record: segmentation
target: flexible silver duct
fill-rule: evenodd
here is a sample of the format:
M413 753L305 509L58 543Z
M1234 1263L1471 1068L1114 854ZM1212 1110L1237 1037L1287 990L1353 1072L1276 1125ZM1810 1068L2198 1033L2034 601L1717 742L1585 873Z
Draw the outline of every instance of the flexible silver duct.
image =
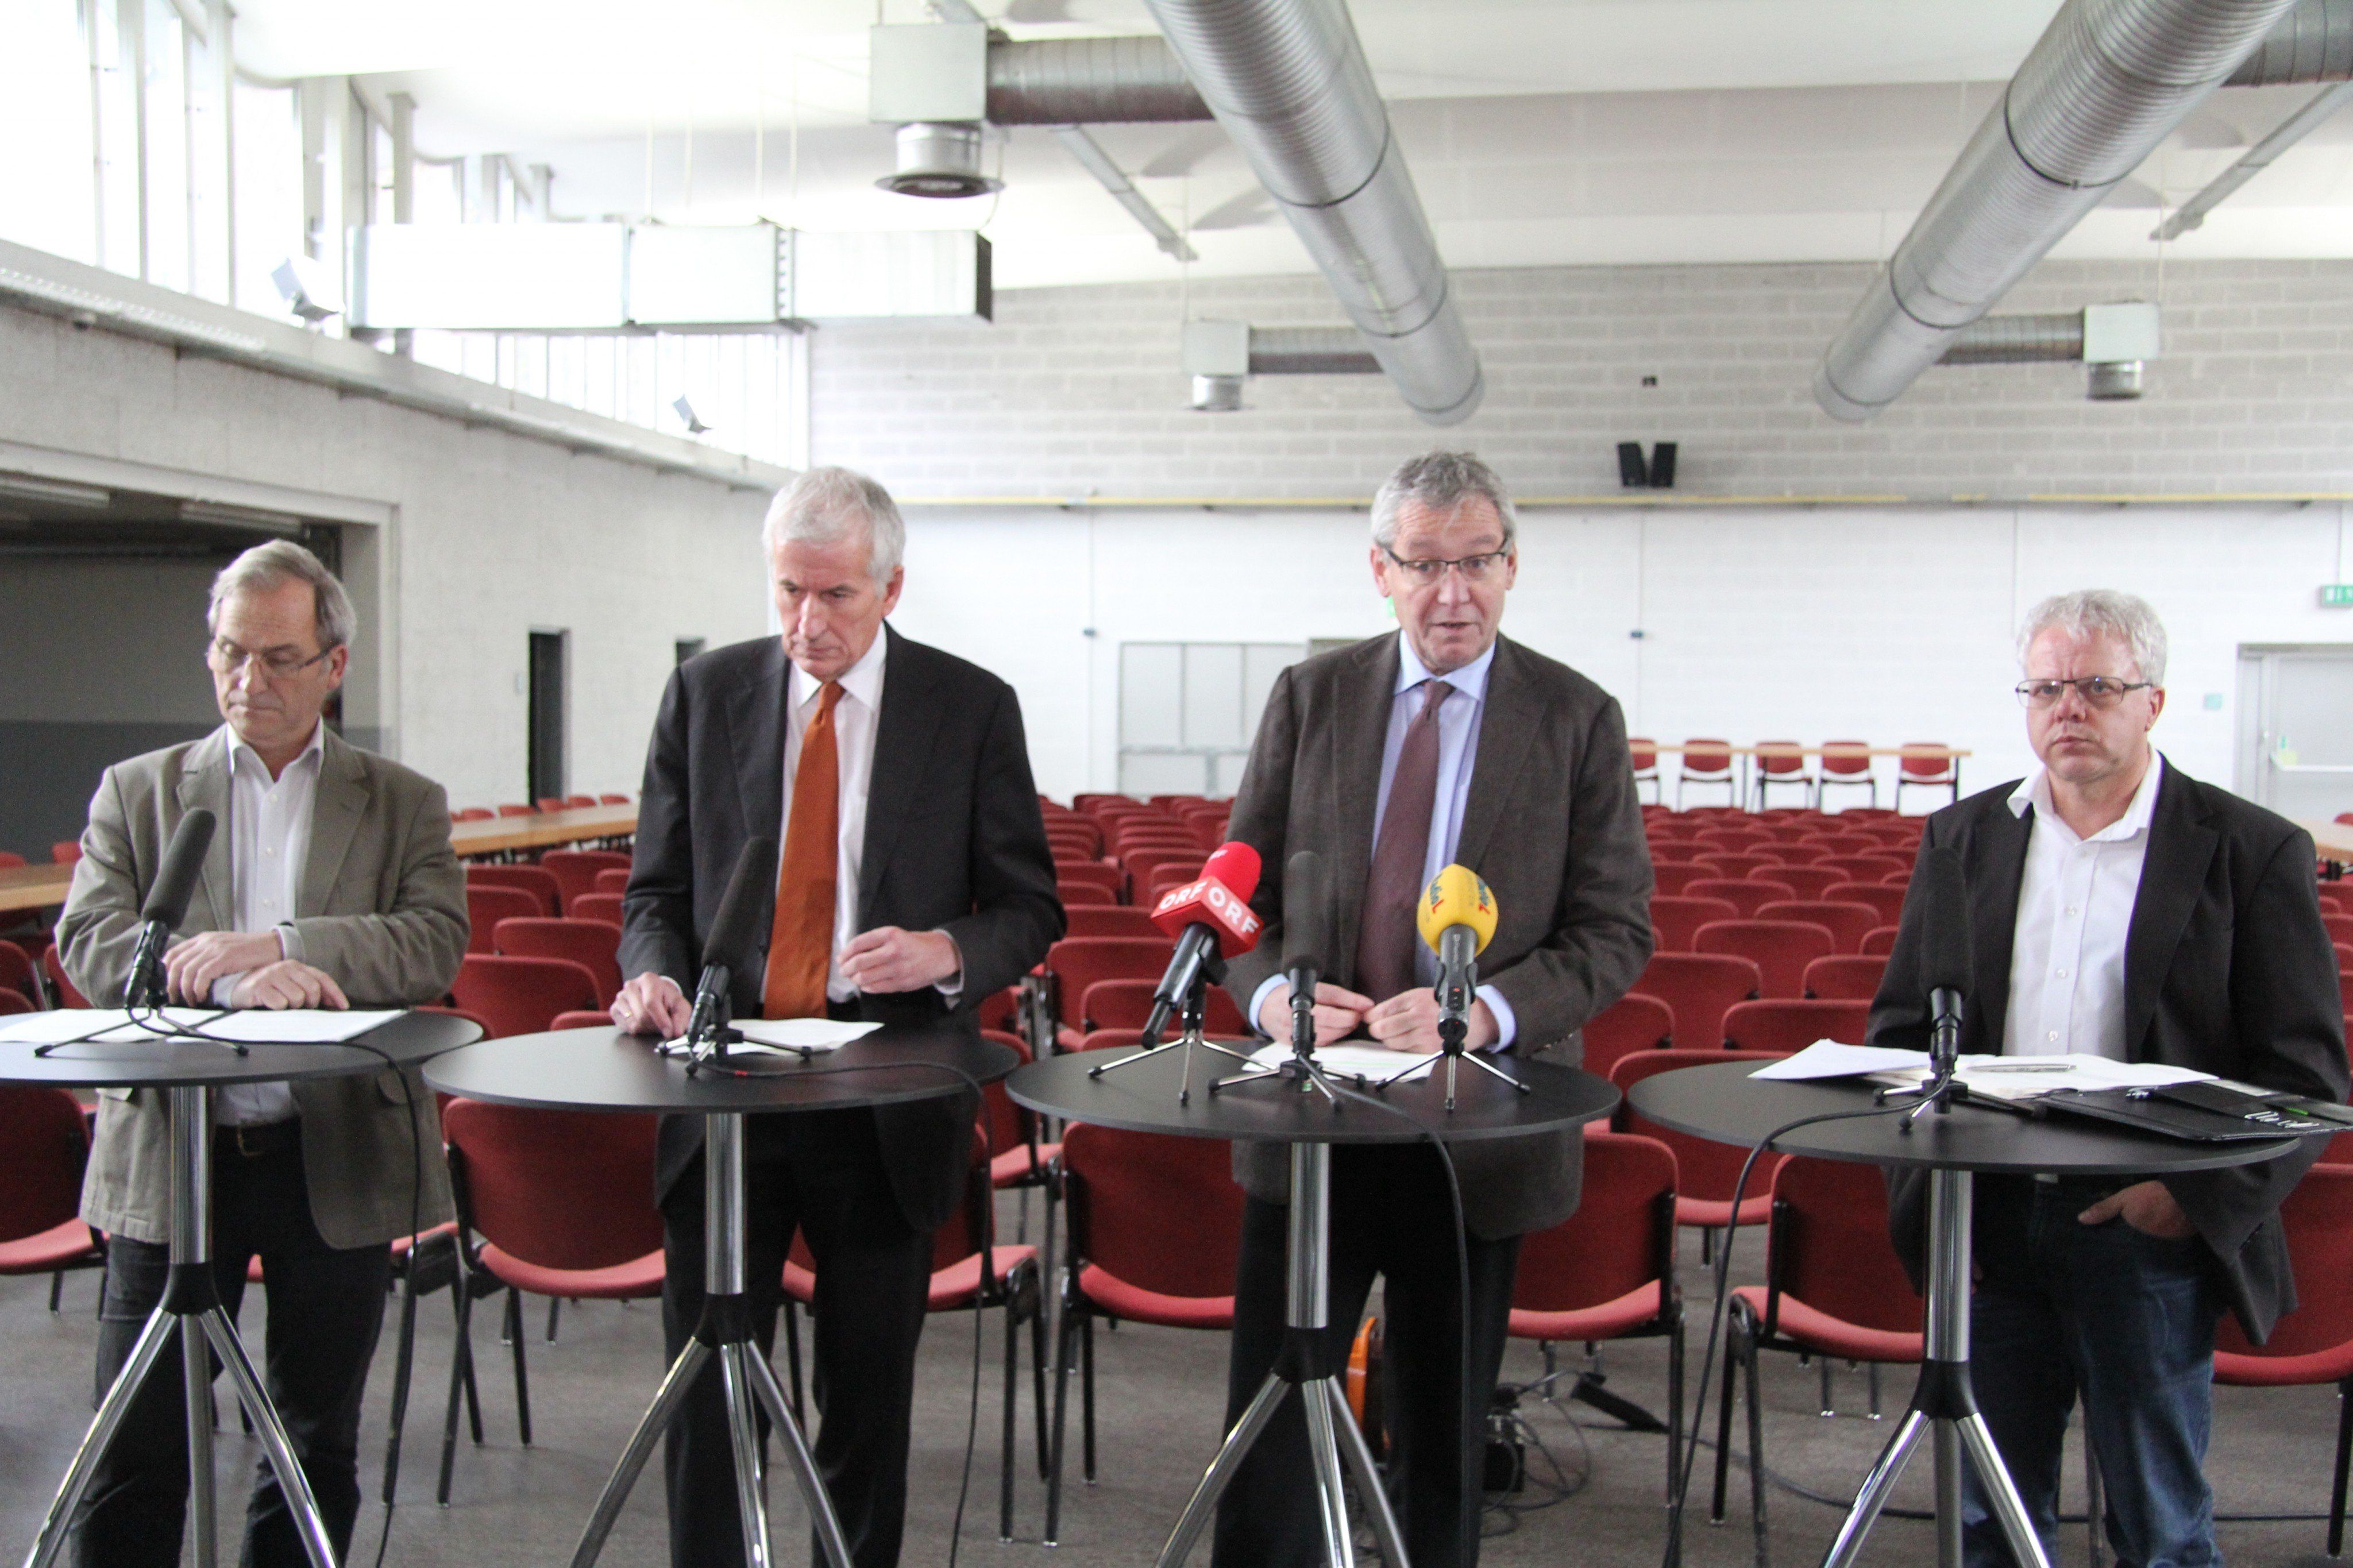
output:
M1192 87L1167 43L1155 36L1018 41L991 39L987 55L987 120L998 125L1202 121L1211 118L1208 108Z
M1817 400L1833 416L1859 423L1891 403L1947 351L1956 333L1987 310L2237 67L2295 0L2067 0L1826 353L1814 384Z
M1954 366L2054 362L2079 362L2083 355L2084 327L2082 311L2063 313L1985 316L1955 335L1938 363Z
M1279 205L1403 399L1428 423L1449 426L1471 416L1484 393L1479 360L1450 296L1448 275L1344 0L1145 0L1200 95Z
M1249 366L1251 374L1379 374L1381 367L1360 332L1352 327L1251 328L1248 337Z
M2262 86L2334 82L2353 79L2353 0L2301 0L2270 31L2260 45L2226 80L2228 86Z

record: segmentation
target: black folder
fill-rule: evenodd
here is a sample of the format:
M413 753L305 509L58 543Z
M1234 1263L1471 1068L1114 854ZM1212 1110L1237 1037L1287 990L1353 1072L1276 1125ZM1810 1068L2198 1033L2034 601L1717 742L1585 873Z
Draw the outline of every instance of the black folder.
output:
M2212 1082L2189 1082L2158 1087L2084 1090L2061 1089L2039 1098L2036 1103L2049 1108L2190 1142L2223 1142L2330 1134L2348 1130L2344 1122L2311 1113L2325 1109L2285 1094L2250 1095Z

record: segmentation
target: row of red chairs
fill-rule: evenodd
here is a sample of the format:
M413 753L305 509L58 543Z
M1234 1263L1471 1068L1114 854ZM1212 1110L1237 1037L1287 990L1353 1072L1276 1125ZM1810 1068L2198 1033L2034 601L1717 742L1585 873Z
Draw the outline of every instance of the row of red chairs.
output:
M630 805L632 797L625 793L607 793L595 795L583 794L565 796L537 797L533 803L502 803L494 807L470 807L453 810L451 816L453 822L482 821L567 810Z
M1869 754L1870 742L1854 739L1823 742L1818 771L1810 766L1799 742L1791 739L1757 742L1753 775L1754 797L1760 810L1767 805L1770 787L1796 787L1819 808L1826 787L1866 788L1873 808L1877 800L1876 760ZM1676 782L1678 808L1688 785L1724 786L1728 805L1738 807L1738 786L1731 742L1719 738L1694 738L1683 742ZM1894 791L1895 805L1900 809L1904 787L1946 788L1957 800L1957 764L1949 756L1900 755ZM1651 784L1656 800L1663 795L1663 781L1660 769L1660 742L1649 737L1629 737L1637 786ZM1941 742L1907 742L1903 744L1926 750L1943 749Z

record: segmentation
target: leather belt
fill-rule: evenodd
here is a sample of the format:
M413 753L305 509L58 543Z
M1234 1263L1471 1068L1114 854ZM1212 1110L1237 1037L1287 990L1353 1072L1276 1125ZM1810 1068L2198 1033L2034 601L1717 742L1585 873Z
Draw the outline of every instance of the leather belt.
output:
M224 1125L215 1128L214 1153L231 1154L252 1160L289 1152L300 1146L301 1121L299 1117L266 1123Z

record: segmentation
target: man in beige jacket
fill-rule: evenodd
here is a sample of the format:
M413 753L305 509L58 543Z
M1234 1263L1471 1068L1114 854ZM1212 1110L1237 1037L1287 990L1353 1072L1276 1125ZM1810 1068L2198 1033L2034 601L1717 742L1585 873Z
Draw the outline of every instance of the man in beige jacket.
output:
M166 968L173 1000L245 1007L396 1006L439 1001L459 967L469 936L463 876L451 847L445 793L428 779L343 742L321 719L346 668L354 614L341 583L305 548L276 541L238 556L213 584L206 654L225 725L203 740L136 757L108 769L95 795L58 939L69 977L97 1005L121 1005L139 931L138 912L174 827L188 810L210 809L220 823ZM390 1280L389 1242L450 1214L434 1100L416 1078L387 1072L332 1079L233 1086L214 1094L212 1256L220 1297L235 1315L251 1257L261 1257L268 1282L267 1380L341 1557L349 1546L359 1499L355 1460L360 1407ZM167 1279L167 1115L159 1091L104 1091L83 1197L82 1217L111 1237L98 1361L101 1390L118 1374ZM77 1563L113 1568L178 1563L187 1487L177 1342L161 1358L94 1476L77 1523ZM301 1564L305 1554L276 1480L263 1465L248 1504L245 1563Z

